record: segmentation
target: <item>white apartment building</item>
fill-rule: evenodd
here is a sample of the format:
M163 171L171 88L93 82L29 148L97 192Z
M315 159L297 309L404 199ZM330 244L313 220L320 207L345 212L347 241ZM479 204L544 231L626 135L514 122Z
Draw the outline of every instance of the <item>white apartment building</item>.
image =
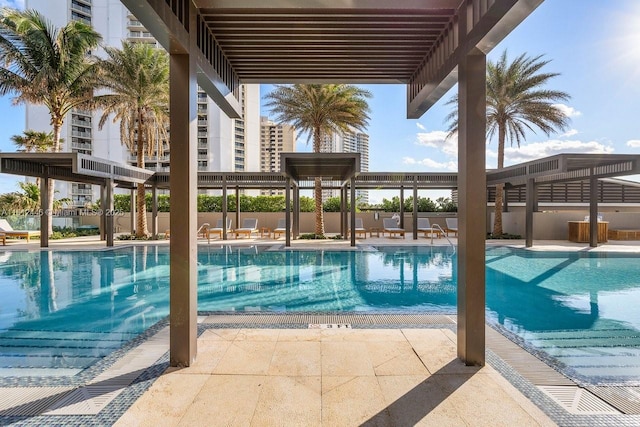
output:
M260 145L261 161L260 168L261 172L279 172L281 169L280 154L284 152L294 152L296 138L295 129L290 125L276 123L263 116L260 120ZM284 195L284 190L268 189L262 189L260 195Z
M362 172L369 172L369 135L361 132L345 132L339 134L337 133L329 136L325 136L321 143L320 152L348 153L360 153L360 164ZM369 203L369 198L368 190L356 190L356 197L360 203ZM339 196L339 190L323 190L323 201L331 197L335 197Z
M240 90L243 119L231 119L201 90L198 95L198 170L203 171L260 171L260 96L259 85L243 85ZM123 40L160 45L133 15L117 0L26 0L26 8L38 10L58 28L73 20L79 20L92 25L103 37L103 45L120 47ZM102 129L98 129L99 113L75 110L65 120L61 135L64 140L63 151L76 151L94 156L136 165L136 160L120 142L119 124L108 121ZM99 199L99 189L86 184L69 183L56 181L57 198L69 197L76 207ZM25 129L51 131L49 113L44 105L26 105ZM165 145L166 150L162 156L153 155L145 158L145 168L157 171L169 171L170 146ZM100 49L95 54L100 56L104 53Z

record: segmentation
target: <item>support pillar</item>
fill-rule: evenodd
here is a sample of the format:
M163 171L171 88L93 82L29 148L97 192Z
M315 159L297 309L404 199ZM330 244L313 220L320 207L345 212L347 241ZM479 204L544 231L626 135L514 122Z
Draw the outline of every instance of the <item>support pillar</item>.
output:
M299 237L300 233L300 191L299 186L294 184L293 189L293 238L296 239Z
M525 220L525 247L533 247L533 213L536 209L536 205L535 201L536 197L536 193L535 178L528 178L526 186L526 197Z
M40 205L41 209L40 218L40 247L45 248L49 246L49 236L48 232L50 223L52 219L52 212L48 212L49 198L49 194L48 189L50 181L48 174L48 167L45 165L45 173L40 182Z
M400 228L404 228L404 189L402 186L400 189L400 194L399 201L400 203L399 208L400 222L399 226Z
M458 274L458 306L457 343L458 357L467 365L483 366L485 362L485 250L486 228L486 172L485 168L486 130L486 57L480 50L474 50L461 58L459 65L459 141L459 171L458 180L459 202Z
M108 247L114 247L114 199L113 194L114 184L113 179L107 179L105 187L105 211L103 212L105 225L106 245Z
M241 228L240 215L240 197L239 188L237 185L235 188L236 207L235 218L236 216L235 222L236 220L236 229ZM237 239L237 234L236 237Z
M194 362L197 352L197 244L196 240L197 224L197 82L197 71L196 56L185 53L170 53L170 107L171 113L170 126L171 130L170 139L172 151L170 160L171 174L170 257L170 366L189 366ZM191 2L187 2L191 32L190 37L191 51L196 52L195 30L196 26L194 6Z
M346 185L343 185L340 190L340 196L341 202L340 211L340 233L343 237L344 240L347 240L350 227L348 224L348 205L347 201L348 197L348 193Z
M135 233L136 221L136 189L134 188L130 190L130 234L134 235Z
M227 187L226 178L227 177L223 176L222 199L222 214L223 222L222 239L227 241L227 233L228 231L226 227L227 223L228 210L227 191ZM236 229L238 226L236 223Z
M100 219L100 226L99 224L100 232L100 240L105 242L106 238L106 212L108 208L106 204L106 188L107 184L105 183L100 186L100 212L101 210Z
M350 180L350 212L351 214L350 219L351 237L350 242L351 240L350 246L355 248L356 244L355 221L356 217L355 215L356 211L355 212L356 204L356 195L355 178L352 177Z
M591 168L590 179L590 206L590 219L589 224L590 236L590 240L589 247L598 247L598 181L594 174L593 168Z
M152 204L151 227L151 232L153 241L158 239L158 209L157 190L157 186L154 184L151 189L152 199Z
M413 240L418 240L418 232L417 228L418 218L418 191L416 178L414 175L413 192L413 215L412 219L413 235Z
M291 188L291 178L286 178L285 203L286 208L285 211L285 246L291 246L291 212L290 208Z

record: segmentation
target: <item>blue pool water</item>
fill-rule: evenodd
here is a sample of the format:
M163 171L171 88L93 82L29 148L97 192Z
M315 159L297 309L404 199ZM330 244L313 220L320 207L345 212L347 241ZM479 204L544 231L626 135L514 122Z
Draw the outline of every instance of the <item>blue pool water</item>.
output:
M0 252L0 375L27 375L35 370L71 374L82 371L168 315L168 247L145 246L96 251ZM640 258L635 254L538 252L496 247L487 249L487 319L513 338L571 374L586 381L617 383L640 383ZM449 247L381 247L374 251L267 251L255 247L235 248L206 246L198 248L199 311L270 312L312 311L456 313L456 256Z

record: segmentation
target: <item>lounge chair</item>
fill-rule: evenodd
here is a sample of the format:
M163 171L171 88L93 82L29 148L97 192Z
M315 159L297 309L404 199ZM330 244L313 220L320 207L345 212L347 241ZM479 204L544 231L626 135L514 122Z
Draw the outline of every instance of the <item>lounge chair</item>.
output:
M450 232L454 232L456 237L458 233L458 218L446 218L446 231L448 237L449 233Z
M362 238L366 239L366 232L367 232L363 225L363 221L362 218L356 218L355 221L355 228L354 230L357 238L361 234Z
M22 237L26 238L27 243L29 243L31 237L40 237L40 230L14 230L8 222L4 219L0 219L0 232L4 233L5 237L18 237L18 238Z
M219 239L222 239L222 227L223 223L222 222L222 218L221 218L216 221L216 226L209 229L209 233L207 235L207 239L211 240L211 235L213 234L217 234ZM227 217L227 232L231 232L231 218Z
M196 236L199 237L207 238L208 236L208 232L210 225L209 223L203 223L203 224L199 226Z
M382 232L384 237L384 233L389 233L389 236L392 237L396 234L398 234L405 238L405 230L399 227L395 219L393 218L383 218L383 228Z
M417 229L418 233L424 233L426 239L428 233L431 240L431 244L433 242L434 233L438 237L440 237L442 233L440 228L432 227L428 218L417 218Z
M235 230L236 239L241 235L247 235L247 237L251 237L252 232L258 232L257 223L258 225L258 219L254 218L248 218L244 219L241 227Z
M6 245L6 234L4 233L0 233L0 241L2 241L3 246Z
M417 229L418 233L424 233L424 237L433 237L434 234L439 237L441 233L440 228L432 227L428 218L417 218Z
M273 237L274 239L279 238L277 237L286 233L286 218L279 218L278 221L276 228L273 229Z

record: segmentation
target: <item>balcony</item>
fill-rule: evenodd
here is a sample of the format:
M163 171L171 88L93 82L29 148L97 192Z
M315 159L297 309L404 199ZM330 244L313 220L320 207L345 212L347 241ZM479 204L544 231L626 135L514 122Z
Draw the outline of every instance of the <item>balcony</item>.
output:
M85 132L74 130L73 129L71 133L73 137L89 138L90 140L91 136L91 132Z

